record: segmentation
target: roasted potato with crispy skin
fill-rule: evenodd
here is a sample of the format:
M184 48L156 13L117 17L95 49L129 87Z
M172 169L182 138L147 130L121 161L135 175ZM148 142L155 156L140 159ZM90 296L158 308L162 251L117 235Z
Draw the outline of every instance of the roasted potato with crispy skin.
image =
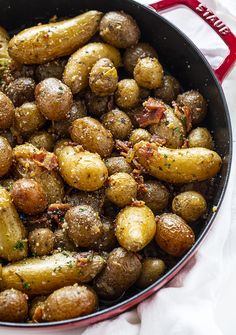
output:
M29 137L28 142L35 146L36 148L40 149L44 149L47 151L53 151L55 140L52 134L51 134L46 131L40 131L34 133Z
M142 289L147 287L152 284L164 274L166 268L165 264L162 259L152 258L147 258L142 261L142 270L140 276L136 282L136 286Z
M54 239L55 241L54 233L48 228L37 228L29 233L28 240L29 240L29 244L31 251L34 256L43 256L52 253L54 246Z
M35 103L36 102L28 102L15 109L14 127L15 131L21 134L28 134L35 131L39 129L45 124L46 120L39 110L39 109Z
M147 206L153 211L156 212L161 211L167 207L169 198L169 192L167 188L160 182L155 180L149 180L144 182L144 188L138 191L138 199L144 201Z
M141 263L139 259L136 254L127 251L120 247L113 250L109 255L107 261L107 265L103 272L95 278L94 288L99 297L105 300L113 300L117 298L123 294L131 285L135 283L139 276L141 272Z
M116 246L117 244L117 240L115 234L115 226L113 220L109 217L101 217L102 225L102 234L100 238L96 241L95 242L92 248L93 250L104 251L109 251L113 250Z
M64 183L61 177L58 172L54 171L49 171L45 170L47 171L42 172L34 178L36 181L40 183L46 195L47 200L48 204L56 203L57 202L61 203L64 197L65 192L64 189Z
M89 41L90 38L96 33L102 14L101 12L95 11L89 11L73 18L58 22L35 26L24 30L19 33L12 38L9 43L9 53L11 57L19 63L28 64L41 64L59 57L71 54L72 53Z
M13 322L24 322L26 319L28 315L28 301L27 303L28 298L27 295L17 290L13 289L9 289L0 293L0 320L2 321Z
M92 91L88 90L87 91L85 94L85 101L88 112L88 114L93 116L95 117L99 117L106 113L108 111L108 107L110 98L109 96L103 96L103 97L95 95Z
M59 250L60 251L64 250L67 251L76 251L76 248L74 244L69 238L66 229L56 229L54 232L54 248Z
M10 38L7 32L4 28L0 26L0 75L2 75L9 66L11 62L11 59L8 52L8 43L10 39Z
M106 129L110 130L111 133L114 139L118 139L122 140L126 139L129 135L132 129L132 123L130 119L127 114L122 111L118 109L113 109L113 110L104 115L102 119L103 124Z
M133 145L141 141L149 141L151 138L151 134L145 129L141 128L137 128L132 131L130 136L129 139L129 143L130 141Z
M42 307L44 302L47 298L47 296L37 296L30 302L29 311L29 317L33 322L37 322L42 321L42 311L41 307Z
M135 81L136 81L139 86L149 89L155 89L161 87L161 86L163 82L163 78L164 72L162 66L157 59L157 58L146 57L138 60L133 72Z
M156 89L154 92L154 96L164 101L165 103L170 104L175 100L180 92L180 85L176 78L170 75L165 75L163 78L163 82L161 87Z
M127 48L133 45L137 44L140 37L140 31L138 26L134 19L129 15L121 11L121 12L116 11L112 11L105 14L102 19L100 23L99 32L100 30L100 35L105 42L118 48Z
M197 127L190 132L188 136L188 143L189 147L203 147L212 150L214 146L212 137L209 131L205 128Z
M6 174L7 174L11 166L12 162L13 155L12 153L12 149L9 143L5 137L0 136L0 155L1 159L0 164L0 177L1 177Z
M0 92L0 129L6 129L10 128L13 122L14 118L14 106L12 102L4 93Z
M118 84L117 89L115 93L115 101L117 105L121 108L132 108L138 105L138 104L140 100L140 90L138 85L135 80L131 79L124 79L118 82Z
M156 230L156 225L154 215L152 211L146 206L138 207L128 206L120 211L116 219L116 236L118 241L120 245L129 251L137 252L141 250L154 238Z
M87 192L76 190L71 192L65 196L65 202L68 203L73 206L83 205L87 205L92 207L95 211L100 212L104 204L105 198L105 193L104 189L100 189L97 191L91 192Z
M36 80L39 82L43 81L44 79L51 78L56 78L60 80L62 80L62 77L67 60L64 58L59 58L52 61L38 65L36 68L35 73Z
M195 236L193 231L181 217L175 214L169 213L165 213L160 216L157 221L157 228L156 232L155 239L160 248L164 250L167 253L173 256L178 257L182 256L186 251L192 247L195 242Z
M20 77L9 83L9 84L6 88L5 93L11 100L16 108L22 105L23 103L28 102L32 102L34 99L35 82L32 78L22 77Z
M132 172L132 168L131 166L126 160L123 156L119 156L115 157L112 157L108 158L105 160L105 164L108 170L108 174L111 175L115 174L120 172L129 174Z

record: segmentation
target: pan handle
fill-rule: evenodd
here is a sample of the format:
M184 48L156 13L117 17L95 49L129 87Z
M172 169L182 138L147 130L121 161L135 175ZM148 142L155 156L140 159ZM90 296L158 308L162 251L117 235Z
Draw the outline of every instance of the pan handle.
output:
M236 60L236 38L227 25L226 25L210 10L207 7L197 0L162 0L158 2L150 5L153 8L158 12L164 10L168 9L175 6L184 5L188 7L201 17L205 22L207 22L210 27L215 30L215 31L221 38L229 48L229 53L220 66L216 69L214 71L216 75L220 82L222 82L224 78L230 70L234 64Z

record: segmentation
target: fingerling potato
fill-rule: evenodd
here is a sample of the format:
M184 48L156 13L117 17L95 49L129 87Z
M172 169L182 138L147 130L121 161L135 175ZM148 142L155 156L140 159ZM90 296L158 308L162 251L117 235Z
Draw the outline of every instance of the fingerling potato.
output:
M7 69L11 61L11 59L8 52L8 43L10 38L8 34L4 28L0 26L0 75Z

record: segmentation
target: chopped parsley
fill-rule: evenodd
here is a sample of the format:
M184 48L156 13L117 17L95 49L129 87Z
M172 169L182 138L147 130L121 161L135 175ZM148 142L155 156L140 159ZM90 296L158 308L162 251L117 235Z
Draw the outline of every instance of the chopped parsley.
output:
M30 284L28 282L24 282L22 283L23 289L29 290L27 289L30 289Z
M22 250L20 251L24 250L25 246L23 241L19 240L18 240L15 245L14 248L16 250Z

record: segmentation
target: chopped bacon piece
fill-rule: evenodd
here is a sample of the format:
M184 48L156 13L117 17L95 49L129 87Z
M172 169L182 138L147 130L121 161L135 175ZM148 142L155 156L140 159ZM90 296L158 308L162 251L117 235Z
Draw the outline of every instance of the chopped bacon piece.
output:
M145 202L140 200L134 200L133 202L132 200L131 206L136 207L141 207L145 206Z
M191 130L192 126L192 119L191 108L187 106L183 106L182 109L186 118L186 128L187 132Z
M129 149L133 146L132 145L130 142L126 141L116 140L115 143L116 149L123 152L128 153Z
M187 139L185 139L183 144L182 147L183 148L189 148L189 140Z
M182 106L182 107L178 105L178 104L174 102L173 105L174 109L174 113L177 117L182 123L185 127L187 132L191 130L192 126L192 111L190 107L188 106Z
M52 153L43 150L33 154L33 159L38 165L43 167L50 171L54 169L58 166L58 163L56 155Z
M159 145L165 145L167 141L165 140L167 139L161 138L157 135L152 135L151 139L150 140L151 143L155 143Z
M138 123L140 127L146 127L153 124L158 124L162 118L164 113L166 109L165 104L160 100L153 98L149 97L143 104L144 109L143 111L136 114L135 118Z
M61 225L64 221L64 217L66 213L71 207L71 205L69 204L57 203L56 203L49 205L49 206L47 210L47 215L50 220L51 221L55 222L57 225Z

